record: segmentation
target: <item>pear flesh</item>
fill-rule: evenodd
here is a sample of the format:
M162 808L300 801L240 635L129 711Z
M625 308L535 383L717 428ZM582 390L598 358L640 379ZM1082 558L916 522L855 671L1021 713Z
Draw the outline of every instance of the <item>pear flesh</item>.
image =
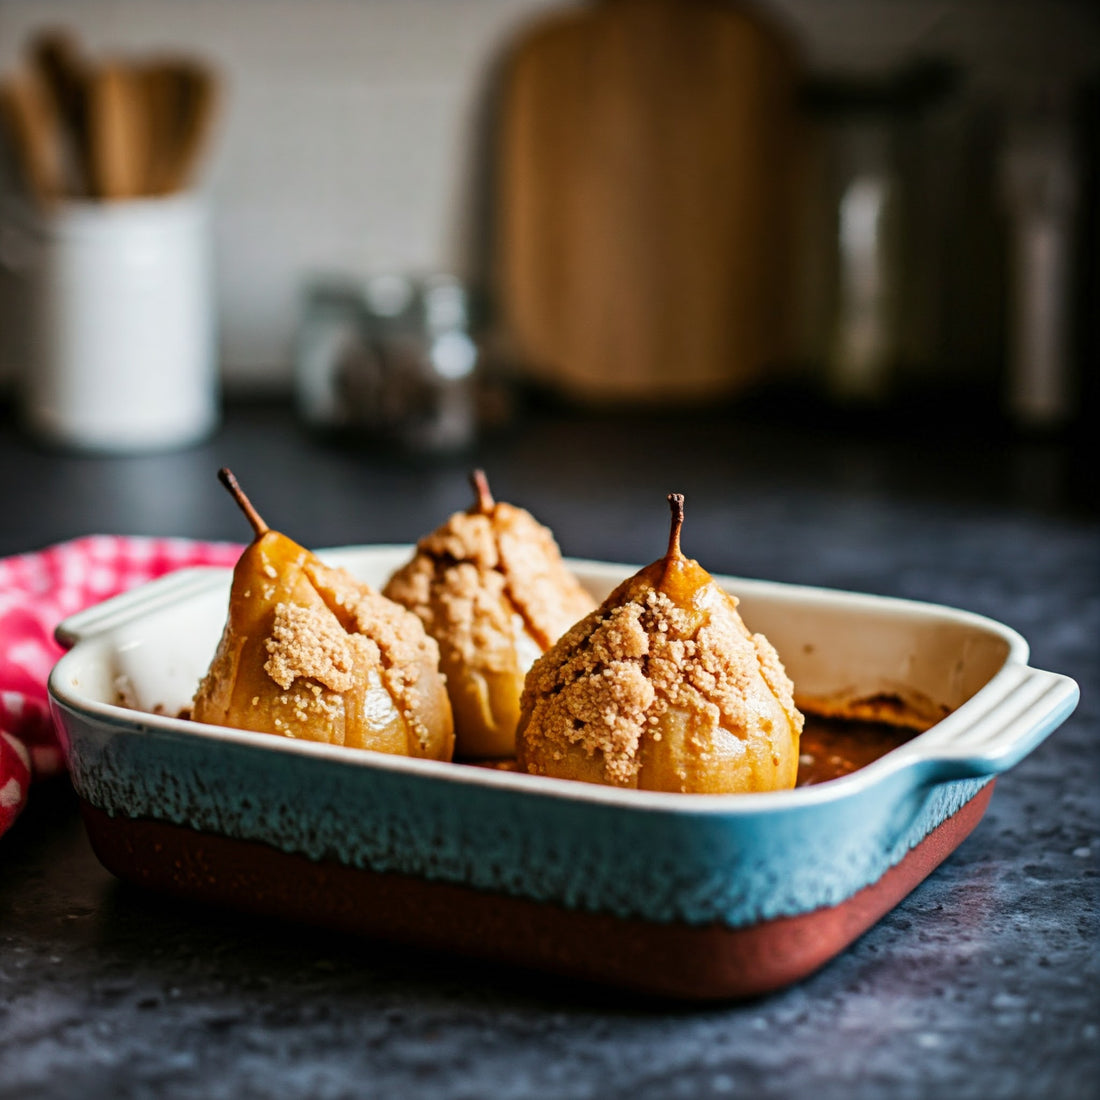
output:
M691 793L742 793L788 789L795 785L803 717L793 702L793 686L772 646L763 635L749 633L737 610L737 603L695 562L680 554L677 529L668 555L626 580L593 612L567 632L531 669L526 680L517 737L517 765L529 773L630 788Z
M245 549L235 568L227 620L216 654L193 699L192 718L213 724L395 754L450 760L453 750L453 723L435 642L426 635L418 619L342 570L328 567L307 550L277 532L267 530Z
M529 667L564 631L594 607L594 600L567 570L551 533L524 509L484 498L471 512L453 514L439 529L419 540L414 558L394 574L382 592L416 613L438 645L455 721L457 755L472 758L511 757L515 750L515 734L524 679Z

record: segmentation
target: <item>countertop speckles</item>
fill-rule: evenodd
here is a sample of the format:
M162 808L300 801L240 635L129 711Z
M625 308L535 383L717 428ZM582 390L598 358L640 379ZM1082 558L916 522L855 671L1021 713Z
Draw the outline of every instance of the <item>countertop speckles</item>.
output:
M1100 1075L1100 586L1100 523L1074 496L1069 454L1058 446L941 437L932 456L917 434L858 439L748 418L672 418L644 423L546 414L480 448L471 460L487 467L497 497L523 503L554 528L567 554L645 562L663 550L668 490L687 494L684 548L714 571L900 595L965 607L1007 622L1031 641L1034 663L1078 678L1083 700L1070 721L999 784L985 820L945 865L843 955L800 986L748 1004L685 1008L408 949L361 942L164 900L118 883L95 861L66 783L39 786L16 828L0 841L0 1096L6 1098L341 1098L358 1096L450 1098L623 1097L1092 1097ZM231 465L271 523L313 546L412 540L467 501L464 461L415 465L317 444L298 429L287 412L272 406L232 408L215 440L190 452L137 459L82 458L40 451L9 430L0 432L0 554L94 531L244 539L240 518L213 478L218 465Z

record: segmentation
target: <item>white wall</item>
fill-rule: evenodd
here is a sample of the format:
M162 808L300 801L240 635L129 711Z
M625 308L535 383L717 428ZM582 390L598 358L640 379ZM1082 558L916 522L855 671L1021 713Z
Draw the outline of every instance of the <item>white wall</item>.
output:
M93 51L170 48L199 52L219 64L228 82L214 156L204 177L214 199L223 367L228 381L241 386L283 387L287 383L298 290L310 270L465 269L471 151L487 66L524 24L554 4L549 0L0 0L0 69L12 64L31 30L55 22L73 27ZM993 83L1021 68L1042 71L1052 47L1063 69L1096 57L1100 33L1085 4L1015 0L943 0L774 0L773 6L803 35L813 64L884 67L909 51L952 52L979 59L982 73ZM0 373L11 373L14 295L0 285Z

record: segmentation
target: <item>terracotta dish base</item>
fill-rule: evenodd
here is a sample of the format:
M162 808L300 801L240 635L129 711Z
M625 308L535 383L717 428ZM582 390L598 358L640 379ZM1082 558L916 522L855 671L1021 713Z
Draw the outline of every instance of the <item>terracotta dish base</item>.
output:
M81 799L81 808L94 851L106 868L125 881L185 898L349 932L535 968L662 996L699 1000L745 997L766 993L802 979L837 955L898 903L955 850L980 821L991 799L993 781L877 880L838 905L740 928L657 923L589 912L402 875L378 873L287 853L259 842L232 839L158 821L107 815Z

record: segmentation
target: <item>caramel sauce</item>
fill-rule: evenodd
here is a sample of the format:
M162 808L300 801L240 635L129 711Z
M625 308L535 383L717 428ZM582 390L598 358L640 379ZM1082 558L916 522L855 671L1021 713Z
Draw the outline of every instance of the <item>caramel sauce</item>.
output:
M796 787L809 786L841 777L864 767L918 735L916 730L893 726L885 723L851 719L825 718L807 714L800 742L800 755Z

